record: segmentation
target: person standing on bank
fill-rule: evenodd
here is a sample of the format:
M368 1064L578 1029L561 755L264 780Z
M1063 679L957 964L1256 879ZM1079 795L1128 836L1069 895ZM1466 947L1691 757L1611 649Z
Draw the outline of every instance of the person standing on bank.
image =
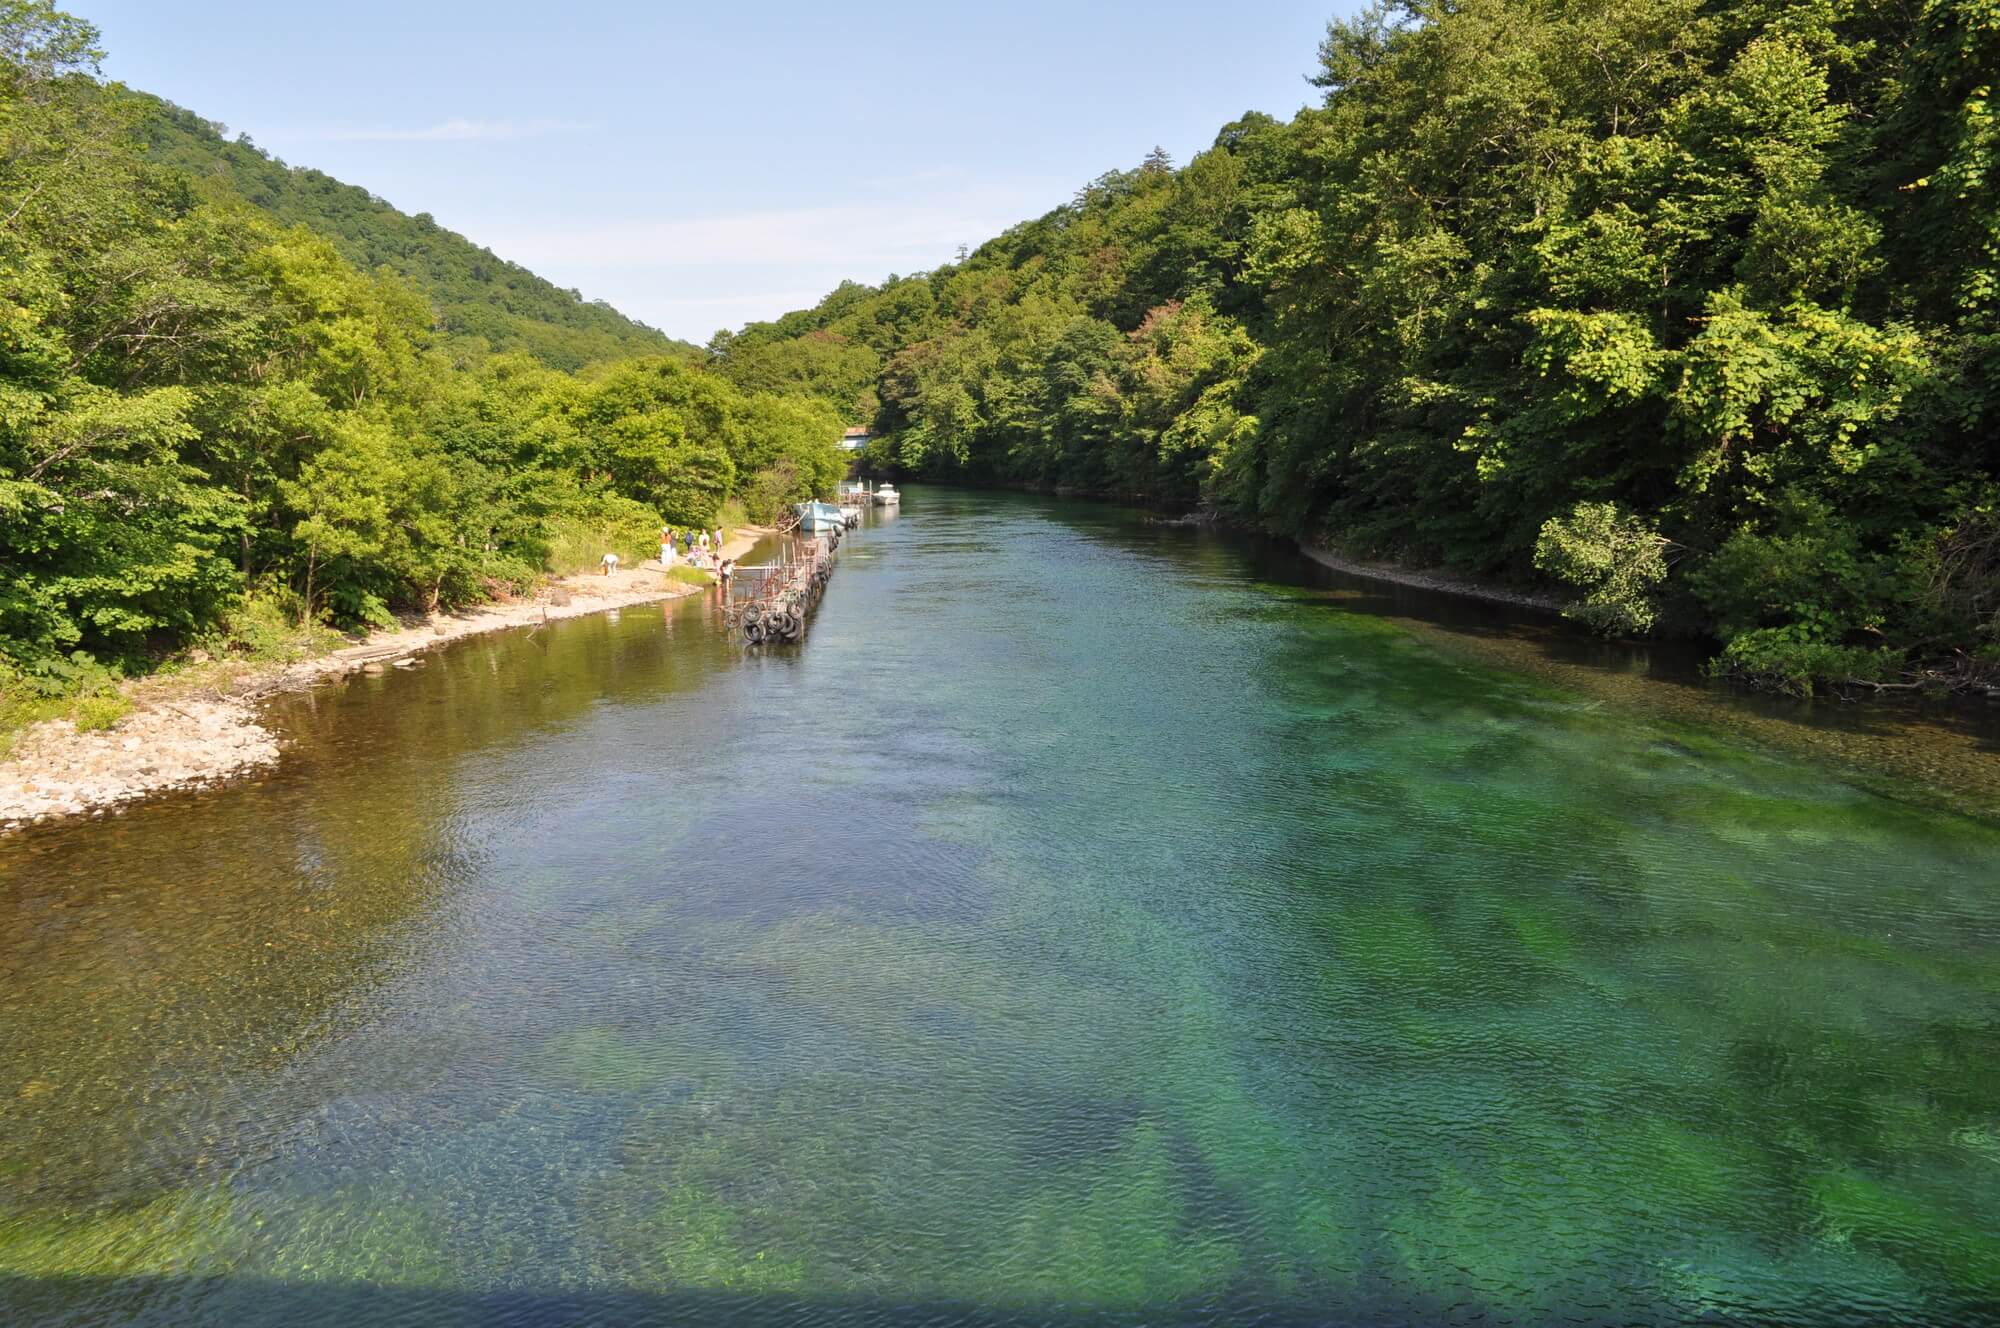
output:
M673 565L675 554L675 543L673 530L669 527L663 526L660 531L661 543L661 552L660 557L663 567L670 569Z

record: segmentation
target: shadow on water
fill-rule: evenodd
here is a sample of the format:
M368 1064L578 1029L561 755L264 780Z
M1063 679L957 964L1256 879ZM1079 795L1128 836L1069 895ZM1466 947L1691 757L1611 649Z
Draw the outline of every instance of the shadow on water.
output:
M667 1293L512 1290L487 1294L355 1284L290 1284L271 1281L164 1277L26 1279L0 1276L0 1303L17 1323L57 1325L115 1321L128 1324L179 1323L190 1305L204 1305L202 1322L310 1328L314 1325L478 1325L484 1328L579 1328L586 1326L719 1325L754 1328L764 1325L853 1325L857 1328L997 1328L1031 1324L1057 1328L1096 1328L1100 1325L1240 1322L1277 1325L1325 1322L1306 1309L1293 1314L1260 1309L1245 1319L1225 1320L1214 1307L1139 1313L1048 1308L998 1309L963 1303L853 1298L833 1299L693 1289ZM64 1308L81 1303L93 1306L88 1314L67 1318Z
M712 1325L722 1328L1163 1328L1234 1325L1244 1328L1430 1328L1491 1322L1485 1307L1448 1303L1329 1307L1216 1298L1140 1308L1099 1308L1063 1304L1003 1306L915 1298L770 1294L692 1288L664 1293L514 1289L487 1293L346 1283L305 1284L252 1279L155 1276L23 1278L0 1274L0 1307L10 1323L69 1328L108 1323L131 1325L227 1324L234 1328L350 1328L354 1323L409 1328L454 1325L476 1328L651 1328ZM1731 1312L1713 1321L1750 1328L1765 1324L1866 1326L1869 1317L1762 1317ZM1648 1322L1582 1310L1561 1316L1567 1328L1595 1328ZM1966 1304L1961 1322L1991 1321L2000 1305Z
M0 845L0 1321L42 1324L746 1324L1837 1323L1996 1321L2000 1081L2000 827L1873 795L1811 762L1760 752L1759 705L1718 696L1665 650L1617 653L1552 622L1319 576L1290 550L1144 524L1119 508L913 490L908 514L857 535L802 648L745 652L700 599L460 643L419 669L351 681L274 707L291 746L269 776Z
M1141 554L1165 551L1213 565L1218 576L1247 574L1262 583L1298 590L1338 612L1399 623L1442 651L1469 664L1520 673L1644 717L1721 729L1776 750L1833 763L1879 792L1985 816L2000 816L2000 726L2000 703L1959 697L1930 698L1906 694L1800 699L1755 691L1708 676L1711 649L1692 640L1616 641L1596 636L1549 610L1490 602L1337 570L1313 561L1287 541L1145 522L1130 515L1080 514L1065 507L1063 517L1086 524L1094 537Z

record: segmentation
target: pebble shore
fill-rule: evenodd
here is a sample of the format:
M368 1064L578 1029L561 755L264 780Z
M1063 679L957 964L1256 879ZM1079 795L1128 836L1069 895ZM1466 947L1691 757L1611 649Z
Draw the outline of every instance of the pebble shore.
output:
M1331 569L1348 574L1414 588L1435 591L1488 602L1558 613L1565 607L1565 601L1557 595L1484 581L1439 570L1423 570L1392 563L1355 559L1325 548L1301 542L1298 548L1309 558Z
M281 757L280 739L260 722L258 702L275 694L299 690L341 675L419 666L425 651L462 637L702 593L702 587L672 580L654 563L605 576L588 573L556 581L532 598L492 604L378 633L356 644L295 664L238 670L206 687L191 689L183 678L140 679L125 686L134 709L111 729L80 733L69 719L46 721L21 732L0 767L0 834L66 817L107 814L135 799L230 779L275 764ZM724 555L740 558L765 531L752 529L732 540Z

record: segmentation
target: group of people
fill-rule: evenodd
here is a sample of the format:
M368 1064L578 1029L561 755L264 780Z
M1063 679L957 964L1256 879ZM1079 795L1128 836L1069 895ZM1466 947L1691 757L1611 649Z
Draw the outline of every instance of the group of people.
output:
M661 548L660 559L663 567L672 567L678 554L684 554L692 566L706 565L717 568L722 564L723 532L718 526L711 532L707 530L678 530L669 526L662 526L660 533Z
M723 531L719 526L713 530L680 530L663 525L660 531L660 561L664 569L673 567L677 557L684 555L691 566L705 566L716 573L719 580L727 582L733 574L734 561L723 558ZM608 576L616 571L621 561L616 553L606 553L601 561L602 574Z
M712 530L678 530L664 525L660 530L662 567L672 568L678 552L683 553L691 566L706 566L715 574L719 582L726 584L732 577L735 561L723 558L724 535L720 526Z

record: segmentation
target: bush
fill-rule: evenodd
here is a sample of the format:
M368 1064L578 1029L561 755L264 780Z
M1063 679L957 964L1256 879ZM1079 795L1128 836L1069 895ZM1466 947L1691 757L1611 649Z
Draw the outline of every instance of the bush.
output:
M1850 632L1877 630L1892 616L1908 615L1916 595L1898 558L1867 555L1855 526L1816 497L1788 492L1777 501L1768 531L1738 530L1688 574L1688 585L1725 641L1761 628L1808 624L1818 640L1838 640Z
M342 628L352 631L364 631L370 628L392 628L398 624L384 596L363 586L351 585L336 585L325 591L325 604L332 621Z
M547 570L557 575L570 575L598 568L605 552L615 552L630 565L658 557L658 533L662 521L652 509L629 499L608 495L597 498L580 510L549 518L545 523L548 552Z
M725 540L743 527L752 524L747 510L742 500L733 498L723 504L716 518L716 525L723 531Z
M120 689L120 673L93 661L80 652L68 659L52 658L24 664L0 658L0 756L5 754L17 732L39 722L70 716L82 731L110 728L132 708Z
M60 694L49 695L38 681L0 660L0 755L11 748L13 737L21 730L41 721L58 717L67 709L68 697Z
M232 657L254 663L288 663L318 655L340 643L339 634L307 619L302 596L285 585L266 585L253 590L225 614L219 629L200 640L199 647L213 657Z
M130 700L121 693L114 692L80 697L71 702L70 716L78 732L92 732L111 728L133 709Z
M1888 678L1899 663L1896 653L1889 649L1841 645L1822 638L1812 627L1797 624L1748 632L1731 640L1713 666L1717 673L1803 697L1811 697L1817 683L1851 681L1876 682Z
M809 482L802 476L798 468L789 462L782 463L756 472L743 490L743 500L749 513L760 523L767 523L773 520L785 505L812 497Z
M533 587L542 576L542 567L517 554L496 552L487 555L480 569L484 594L488 599L500 595L520 595Z
M1667 574L1667 552L1672 546L1641 517L1622 511L1615 503L1577 503L1567 516L1552 517L1542 526L1535 550L1535 564L1540 569L1585 591L1584 597L1564 610L1567 615L1608 634L1643 634L1651 629L1657 618L1656 590Z
M278 657L284 652L286 645L298 632L298 622L303 616L296 596L286 595L283 602L277 595L249 595L225 617L220 644L259 659Z

